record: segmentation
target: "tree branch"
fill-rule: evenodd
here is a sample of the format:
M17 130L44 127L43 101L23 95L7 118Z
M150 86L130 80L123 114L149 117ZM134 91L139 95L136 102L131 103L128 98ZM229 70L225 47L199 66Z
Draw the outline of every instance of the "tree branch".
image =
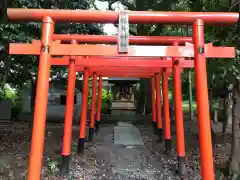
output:
M135 32L131 30L129 30L129 34L135 36L139 35ZM118 28L118 24L112 24L117 28Z
M109 10L113 10L112 7L113 4L119 1L117 0L112 0L108 1L108 8Z
M170 0L166 1L160 1L160 2L155 4L156 9L155 7L154 10L166 10L164 11L169 10L170 10L172 5L177 1L175 0Z
M132 4L130 3L126 0L127 1L123 0L125 1L120 1L124 6L128 7L128 10L134 10L132 11L136 10L136 7Z
M95 3L95 0L91 0L90 3L96 10L100 10Z
M98 1L105 2L107 1L109 4L108 3L108 8L109 10L113 10L112 7L113 4L117 2L119 2L123 5L129 8L127 9L130 10L136 10L136 7L132 4L130 3L126 0L100 0Z
M51 0L46 0L42 1L42 2L41 6L45 9L50 9L53 3L53 1Z
M161 25L157 25L157 26L151 34L150 32L150 36L155 36L160 34L163 29L163 26Z
M95 3L92 3L93 7L97 10L99 10Z
M236 0L236 2L232 1L235 3L229 8L228 12L229 12L240 3L240 0Z

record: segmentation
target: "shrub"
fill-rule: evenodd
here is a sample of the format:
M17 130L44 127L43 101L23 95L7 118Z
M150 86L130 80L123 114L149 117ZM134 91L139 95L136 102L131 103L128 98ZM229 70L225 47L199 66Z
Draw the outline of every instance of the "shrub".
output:
M103 113L107 113L109 108L111 107L112 94L108 92L104 89L102 89L102 97L101 108L101 112ZM90 91L88 98L88 105L89 109L91 109L92 99L92 94ZM96 106L97 104L98 99L96 97Z
M0 101L6 99L7 99L11 100L12 104L11 114L12 118L17 117L17 116L19 113L21 109L21 100L20 91L14 90L11 89L9 85L5 84L4 87L0 87Z

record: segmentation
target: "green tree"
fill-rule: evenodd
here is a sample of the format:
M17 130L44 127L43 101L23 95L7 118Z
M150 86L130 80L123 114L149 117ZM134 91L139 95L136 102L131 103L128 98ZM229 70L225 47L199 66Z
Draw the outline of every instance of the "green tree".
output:
M2 18L2 23L0 23L0 46L2 51L0 54L0 78L2 86L3 84L8 83L15 87L20 88L24 85L25 82L31 79L36 79L38 62L38 58L34 56L8 56L8 44L12 42L31 42L32 39L39 39L41 36L41 23L30 23L12 24L11 22L7 22L5 18ZM79 0L75 1L63 0L59 1L47 0L12 0L8 5L9 7L14 8L36 8L67 9L88 9L92 8L92 4L90 0ZM61 23L57 23L55 27L55 33L62 33L95 34L103 34L102 26L95 24L83 24ZM51 70L51 76L54 78L60 78L67 73L67 69L60 67L53 67Z
M5 16L3 16L5 11L1 8L7 5L1 5L0 8L1 15L0 13L0 61L0 88L5 86L6 82L18 90L20 90L28 80L32 81L32 93L31 103L34 108L35 101L36 89L36 85L38 62L38 57L34 56L14 56L8 55L8 43L22 42L29 43L34 39L41 39L41 23L35 23L35 22L15 24L8 22ZM70 9L88 9L92 8L91 0L82 0L72 1L62 0L58 1L48 0L11 0L7 7L16 8L33 8ZM87 24L57 23L55 27L55 33L59 33L94 34L103 34L103 30L101 25L95 24ZM51 67L51 79L63 79L67 73L67 69L63 67ZM32 127L32 122L30 121L28 126ZM1 0L0 4L3 2ZM78 76L80 76L80 72Z
M213 94L226 90L224 86L234 83L234 98L239 100L239 86L239 82L235 83L236 78L239 74L240 67L237 61L240 58L238 57L235 59L223 59L219 60L213 59L209 59L207 64L208 78L208 85L212 90ZM235 46L239 51L240 44L240 40L238 36L239 34L239 28L237 25L229 28L209 27L205 27L206 37L206 41L214 43L216 45L222 45ZM239 117L235 115L238 114L236 109L237 105L233 106L233 112L236 112L233 116L232 130L232 147L231 156L229 164L229 169L232 174L232 180L240 178L240 161L237 157L240 151L239 133ZM239 13L240 7L239 2L230 0L214 0L210 1L202 0L191 0L190 7L193 11L238 11ZM224 131L226 131L227 118L225 115L224 124L225 126Z

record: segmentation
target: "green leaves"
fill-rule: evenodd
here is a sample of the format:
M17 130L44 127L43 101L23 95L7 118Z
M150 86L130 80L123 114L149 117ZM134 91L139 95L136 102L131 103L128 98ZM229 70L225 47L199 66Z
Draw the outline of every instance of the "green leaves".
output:
M7 82L16 86L19 87L30 78L36 75L37 67L37 61L36 57L30 56L6 56L7 48L9 42L29 42L33 39L40 39L41 33L41 23L32 23L12 24L0 24L0 64L2 65L0 68L0 77L4 76L6 69L8 73ZM232 5L229 0L170 0L166 1L160 0L151 0L147 1L143 0L123 0L121 3L130 10L164 11L228 11ZM87 9L92 8L95 1L91 0L78 0L74 1L66 0L57 1L47 0L13 0L10 6L16 8L53 8L57 9L61 8L70 9ZM223 59L219 60L208 60L207 68L208 72L208 82L211 83L213 75L215 76L215 80L219 82L219 86L224 79L230 80L239 73L240 65L235 61L240 59L239 52L237 58L232 60L227 60ZM133 35L158 35L181 36L191 36L191 25L188 29L187 26L173 26L151 25L140 26L138 25L131 25L130 29ZM237 30L237 26L222 28L205 27L205 42L211 42L215 45L236 46L238 39ZM55 28L55 33L66 33L89 34L103 34L102 26L98 24L84 24L58 23ZM53 76L66 73L66 69L60 68L52 68L51 75ZM115 0L99 0L103 2L106 1L113 4L121 1ZM183 78L183 84L187 84L187 78ZM236 11L235 7L230 10L232 11ZM8 61L8 65L6 62L6 57Z
M0 66L0 77L4 76L5 71L7 71L7 82L14 86L19 88L28 80L36 76L37 72L37 64L38 66L37 58L33 56L7 56L8 46L9 42L22 42L24 43L29 42L33 39L41 39L41 23L29 22L31 23L11 24L10 22L6 24L0 24L0 45L1 49L0 54ZM42 0L13 0L11 6L15 8L56 8L79 9L86 9L90 8L90 0L78 0L74 1L66 0L62 1ZM102 26L97 24L88 24L90 25L80 24L63 23L61 24L57 23L55 29L55 33L66 33L89 34L103 34ZM66 68L53 68L50 75L54 76L62 72L66 72Z

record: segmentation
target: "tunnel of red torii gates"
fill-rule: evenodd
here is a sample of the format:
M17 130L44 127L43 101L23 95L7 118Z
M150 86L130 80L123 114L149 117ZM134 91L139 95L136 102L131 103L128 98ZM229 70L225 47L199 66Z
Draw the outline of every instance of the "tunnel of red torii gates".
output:
M30 154L29 159L28 180L39 180L41 176L41 171L47 108L50 68L56 66L68 66L68 76L67 101L64 128L64 133L62 155L62 171L68 173L69 169L69 158L71 151L72 120L76 71L84 71L84 80L83 94L80 124L80 132L78 146L78 152L82 153L84 149L88 95L88 81L91 76L93 80L92 91L92 102L95 102L98 98L96 121L94 118L95 103L92 103L92 111L89 125L90 136L88 137L91 141L95 125L97 130L99 127L101 103L102 76L134 77L151 78L152 102L152 120L156 127L160 142L162 142L164 136L166 152L167 154L171 148L171 142L168 93L168 77L171 73L173 77L174 103L174 109L176 125L178 171L181 176L185 167L185 151L183 117L182 107L181 86L181 79L180 74L183 68L194 68L195 74L200 154L201 172L203 180L214 180L214 172L208 101L207 81L206 62L206 58L235 58L235 49L232 47L214 47L212 43L205 44L204 39L204 25L216 25L223 26L236 24L239 19L239 13L193 12L167 12L123 11L118 12L108 11L66 10L38 9L8 9L6 13L10 21L42 21L42 36L40 41L34 39L31 44L13 43L9 44L9 53L17 55L33 55L40 56L39 63L34 121ZM118 36L106 36L62 35L54 34L54 25L58 22L97 23L118 23L119 27ZM173 24L192 25L192 37L148 37L138 36L134 37L127 35L128 27L129 24L165 24L169 25ZM162 86L164 110L164 119L161 118L161 111L160 80L162 77ZM99 79L98 93L98 97L96 97L97 79Z

